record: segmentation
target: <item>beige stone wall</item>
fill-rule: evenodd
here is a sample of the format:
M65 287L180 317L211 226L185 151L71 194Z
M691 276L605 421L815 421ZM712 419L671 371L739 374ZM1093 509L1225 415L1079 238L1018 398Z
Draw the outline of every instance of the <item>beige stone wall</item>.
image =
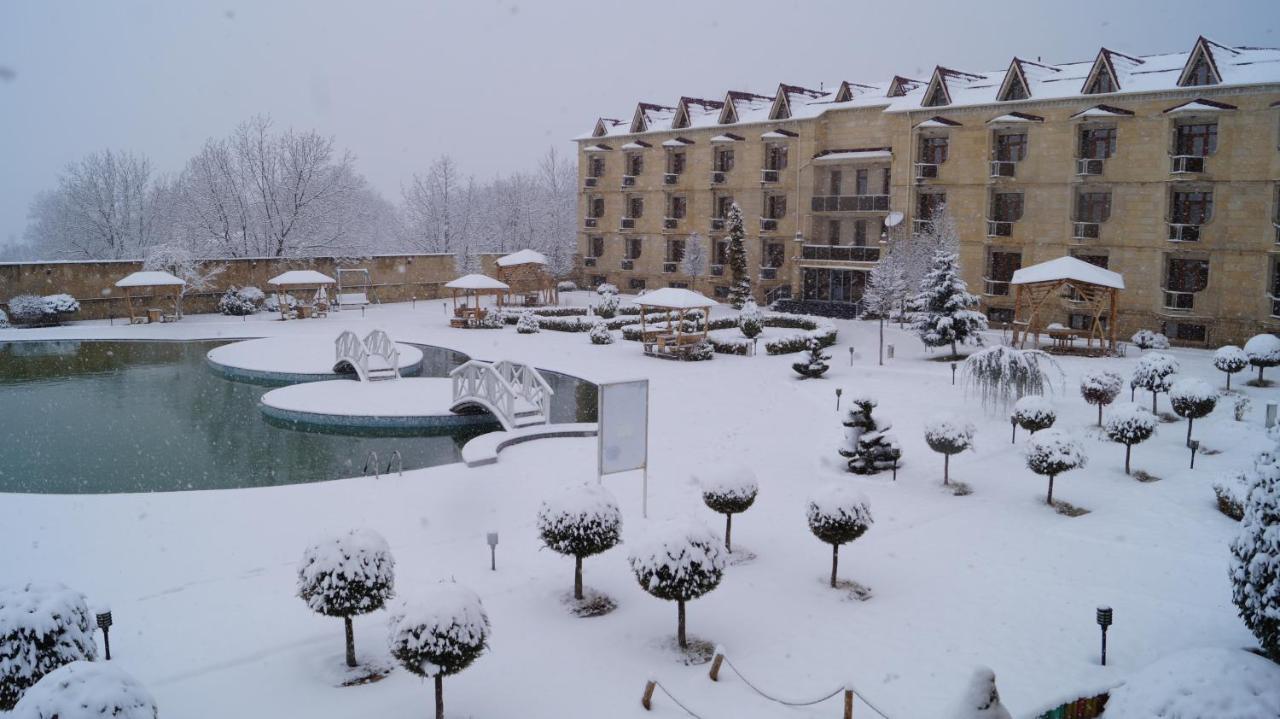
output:
M384 255L359 259L314 258L306 260L278 259L208 260L226 268L216 279L214 290L190 294L184 300L184 311L191 313L215 311L216 301L228 287L256 286L269 292L268 279L290 269L314 269L336 278L336 267L369 269L372 299L381 302L395 302L439 297L442 284L455 276L453 255L434 254L430 255ZM101 319L127 315L122 292L113 286L117 280L141 268L141 261L90 261L82 262L0 263L0 301L6 302L16 295L69 293L81 303L81 311L71 319Z

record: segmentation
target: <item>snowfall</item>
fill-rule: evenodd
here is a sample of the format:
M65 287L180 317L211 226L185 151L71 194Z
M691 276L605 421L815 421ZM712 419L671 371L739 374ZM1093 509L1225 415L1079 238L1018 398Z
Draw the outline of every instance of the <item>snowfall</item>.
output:
M1011 444L1008 411L987 413L908 330L885 328L896 355L877 365L877 323L839 320L831 370L821 379L802 380L790 369L797 356L717 356L710 362L669 362L643 356L636 341L593 346L585 333L448 329L443 302L377 306L304 321L200 315L166 325L126 326L87 321L60 328L0 331L0 339L181 339L335 335L343 329L386 329L396 341L444 346L487 361L507 358L593 380L650 379L649 518L642 517L642 477L638 471L603 478L623 511L623 545L584 561L585 585L616 600L617 610L593 619L573 616L562 601L573 585L573 560L541 547L535 522L541 501L574 484L597 482L595 438L545 439L506 448L496 464L472 468L456 464L384 476L255 489L102 495L2 494L0 583L62 582L112 610L111 659L154 695L162 717L421 718L432 711L432 684L399 668L379 682L343 687L343 621L314 614L295 592L299 560L316 540L359 527L385 536L395 560L397 597L385 609L355 618L357 653L370 663L389 665L388 622L394 607L452 579L478 593L492 626L488 650L473 666L445 680L445 706L450 717L685 717L670 695L705 719L838 716L839 697L808 708L786 708L759 696L732 671L710 682L706 665L687 665L674 646L676 606L645 594L630 571L627 545L661 520L693 518L722 533L724 518L704 507L695 477L718 465L748 465L759 479L759 497L733 524L734 555L718 588L688 605L689 636L722 646L734 667L764 691L786 698L812 699L849 685L892 719L952 716L978 666L992 667L1002 700L1015 717L1032 717L1064 701L1117 687L1164 662L1233 675L1208 665L1257 645L1230 603L1229 544L1239 525L1217 511L1211 484L1251 465L1252 455L1273 445L1263 429L1265 406L1280 390L1245 387L1250 369L1234 377L1233 388L1254 400L1245 421L1235 422L1230 401L1194 425L1205 452L1189 470L1184 421L1161 423L1154 438L1133 448L1133 467L1159 479L1143 483L1123 472L1124 447L1103 437L1077 388L1084 372L1109 369L1127 378L1142 352L1112 359L1062 358L1066 377L1050 398L1060 427L1083 441L1089 465L1057 477L1053 496L1090 512L1072 518L1045 505L1046 479L1025 468L1025 431ZM840 577L871 589L865 602L829 585L831 549L810 535L805 514L809 498L833 483L850 485L866 496L875 522L864 536L840 550ZM849 396L877 397L876 419L891 422L904 454L898 474L850 475L837 452ZM948 414L976 424L975 449L951 457L950 475L973 491L961 497L942 486L943 460L922 439L925 422ZM1259 692L1220 716L1251 717L1278 701L1280 670L1266 662L1249 679ZM1171 349L1182 375L1225 386L1207 350ZM1114 608L1106 667L1099 665L1098 605ZM649 678L662 685L647 713L639 700ZM489 532L497 532L496 571L490 571ZM564 303L586 304L594 295L568 292ZM859 700L854 716L877 716Z

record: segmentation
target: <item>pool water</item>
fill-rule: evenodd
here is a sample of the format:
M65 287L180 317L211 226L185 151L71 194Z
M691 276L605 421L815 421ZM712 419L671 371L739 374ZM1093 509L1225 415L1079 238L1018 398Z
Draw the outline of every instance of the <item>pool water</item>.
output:
M371 452L376 452L383 471L395 451L401 454L405 470L458 462L465 441L499 426L468 428L433 436L421 433L359 436L268 422L258 408L259 397L271 387L226 379L206 365L205 353L224 342L144 342L60 341L54 342L0 342L0 492L69 493L147 492L270 486L361 476ZM595 421L595 385L563 375L544 373L554 390L552 422ZM467 357L443 348L425 347L422 376L444 376Z

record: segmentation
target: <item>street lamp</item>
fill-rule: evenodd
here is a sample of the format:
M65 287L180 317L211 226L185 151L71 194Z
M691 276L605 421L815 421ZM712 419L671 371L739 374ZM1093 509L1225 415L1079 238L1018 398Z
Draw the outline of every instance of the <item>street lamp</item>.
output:
M855 347L851 345L848 349L849 351L849 362L851 367L853 366L855 353Z
M1017 419L1016 415L1010 415L1011 431L1011 443L1016 443L1016 439Z
M954 387L955 381L957 366L957 362L950 362L951 376L951 383Z
M841 396L843 391L842 388L837 387L835 390L836 400L836 409L838 413L840 406Z
M109 638L109 629L113 623L112 614L109 608L104 608L96 613L96 620L97 626L103 631L104 641L105 659L110 661L111 657Z
M1108 606L1099 606L1097 609L1096 620L1101 629L1101 665L1106 666L1107 635L1107 631L1113 620L1113 610Z
M489 532L487 535L487 542L491 552L491 571L496 571L496 547L498 544L498 532Z
M1193 439L1188 442L1191 454L1190 463L1190 469L1194 469L1195 465L1195 457L1200 445L1200 441Z

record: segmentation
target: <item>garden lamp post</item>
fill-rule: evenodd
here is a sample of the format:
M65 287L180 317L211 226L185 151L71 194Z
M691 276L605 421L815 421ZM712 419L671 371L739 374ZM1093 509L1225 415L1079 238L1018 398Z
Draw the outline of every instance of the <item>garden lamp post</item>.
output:
M957 367L957 362L950 362L951 376L951 383L953 387L955 382Z
M843 391L842 388L837 387L835 390L836 400L836 407L837 413L840 408L841 396Z
M1107 635L1107 631L1113 620L1113 610L1108 606L1099 606L1097 609L1097 622L1101 629L1101 665L1106 666Z
M1011 431L1011 443L1016 443L1016 439L1017 419L1016 415L1010 415Z
M1188 444L1191 452L1190 465L1190 469L1194 469L1195 465L1195 457L1201 441L1193 439Z
M851 345L849 348L849 362L851 367L853 366L855 353L855 347Z
M489 532L487 535L487 542L491 552L491 571L496 571L496 547L498 544L498 532Z
M109 608L104 607L96 613L96 620L97 626L103 631L104 643L105 659L110 661L111 657L109 639L109 629L113 624L112 614Z

